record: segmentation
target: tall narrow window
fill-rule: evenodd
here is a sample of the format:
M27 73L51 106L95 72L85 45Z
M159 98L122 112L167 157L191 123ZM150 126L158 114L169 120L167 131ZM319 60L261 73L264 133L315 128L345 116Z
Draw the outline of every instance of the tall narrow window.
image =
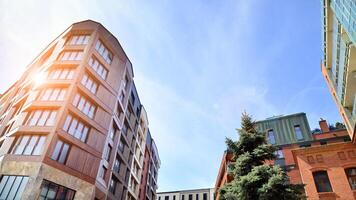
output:
M25 155L41 155L42 151L46 138L46 136L32 135L25 135L18 137L18 138L14 147L13 146L12 154Z
M95 57L91 57L89 60L89 65L101 78L105 80L107 75L107 70L105 68Z
M300 125L295 125L294 127L295 135L297 139L298 140L302 140L303 138L302 130L301 129Z
M207 197L207 193L204 193L203 196L203 200L208 200Z
M82 79L81 84L85 86L91 93L96 94L97 88L98 88L98 84L89 76L86 74L85 73Z
M75 98L73 100L72 104L76 107L82 112L90 118L93 119L94 117L94 113L96 109L96 106L95 106L89 101L84 97L79 94L76 94Z
M196 194L196 200L199 200L199 194Z
M12 200L17 199L21 199L24 190L29 178L26 176L12 176L4 175L1 177L0 186L0 199Z
M268 142L271 144L275 144L276 143L275 136L273 129L270 130L269 129L267 135L268 133Z
M62 186L52 182L45 180L44 179L41 186L41 190L39 198L41 200L51 200L58 199L73 200L75 195L75 191L66 187Z
M67 44L70 45L84 45L88 44L88 43L90 36L88 35L74 35L72 36L71 36Z
M356 168L347 168L349 169L345 169L345 172L349 183L352 190L356 190Z
M112 177L111 181L110 179L109 190L110 192L115 195L117 182L116 178Z
M112 147L109 145L108 145L105 151L104 155L104 159L108 161L110 160L111 150L112 152Z
M82 53L84 52L80 51L66 51L62 53L60 59L60 60L65 61L77 61L81 60L82 56Z
M169 196L165 196L164 200L169 200Z
M63 126L63 130L65 131L76 138L82 141L83 142L85 142L89 131L89 127L79 120L71 115L68 115L65 122Z
M314 180L317 190L317 192L332 192L332 188L329 180L328 175L326 171L315 171L317 172L313 172L313 176Z
M42 90L39 96L39 100L44 101L63 101L66 93L66 89L64 88L48 88L43 90Z
M60 163L65 164L67 156L69 152L69 144L65 143L60 140L58 140L56 144L55 148L52 154L51 159L58 161Z
M193 200L193 196L194 195L190 194L189 193L188 200Z
M96 44L95 48L97 51L103 58L108 64L111 64L113 57L112 53L110 52L100 40L98 40Z
M26 125L31 126L53 126L54 124L57 112L58 111L52 110L34 110L30 112L28 116L29 116L26 122Z
M114 172L119 173L121 164L121 161L117 158L116 157L113 167L113 171L116 171Z
M124 143L123 138L121 138L119 142L118 150L119 148L120 152L124 153L122 152L124 152L125 145L125 141Z

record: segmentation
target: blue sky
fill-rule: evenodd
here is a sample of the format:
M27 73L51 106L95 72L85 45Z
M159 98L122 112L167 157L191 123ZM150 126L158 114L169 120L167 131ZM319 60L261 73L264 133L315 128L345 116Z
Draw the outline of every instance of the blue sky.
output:
M236 138L235 128L239 127L241 111L246 110L258 120L275 115L306 112L312 127L316 127L320 116L331 122L340 121L339 115L321 75L320 64L321 53L320 36L320 8L319 1L302 0L298 1L274 0L236 0L214 1L210 0L182 1L133 1L116 0L110 1L62 1L28 0L24 1L0 0L0 93L19 77L25 67L52 39L58 35L73 22L90 19L100 22L118 38L134 66L135 80L141 100L148 112L150 130L156 141L159 151L162 164L159 174L159 191L207 187L213 187L222 155L225 148L224 140L226 136Z

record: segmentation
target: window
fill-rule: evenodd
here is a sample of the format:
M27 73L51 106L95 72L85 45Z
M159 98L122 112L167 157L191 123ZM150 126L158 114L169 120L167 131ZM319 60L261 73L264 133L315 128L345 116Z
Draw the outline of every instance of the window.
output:
M103 58L108 64L111 64L113 57L112 53L108 50L100 40L98 40L96 44L95 48L97 51Z
M159 196L158 199L161 200L161 196Z
M165 196L164 200L165 198L165 200L169 200L169 196Z
M176 195L173 195L173 200L176 200Z
M110 160L110 156L112 148L110 145L108 145L105 151L104 155L104 159L108 161Z
M199 194L196 194L196 200L199 200Z
M326 171L315 171L317 172L313 172L314 181L318 192L332 192L332 190L330 182Z
M207 193L204 193L203 196L203 200L207 200Z
M109 191L113 194L115 194L117 182L116 178L113 177L110 181L109 187Z
M119 98L120 101L123 105L124 101L123 103L125 96L123 89L120 93Z
M193 198L192 194L189 194L188 200L193 200Z
M282 150L278 150L276 151L275 152L276 157L277 155L277 159L281 159L284 158L284 155Z
M127 76L126 75L123 81L123 89L126 90L128 89L129 83L128 85L129 81L129 80Z
M53 126L54 124L57 112L58 111L52 110L34 110L30 112L28 116L29 116L26 122L26 125L31 126Z
M185 200L185 195L182 195L182 200Z
M62 129L71 135L80 140L83 142L85 142L89 131L89 128L76 118L71 115L68 115Z
M91 93L96 94L97 88L98 88L98 84L90 77L86 74L85 73L82 79L81 84L85 86Z
M345 169L345 172L349 183L352 190L356 190L356 168L347 168L349 169Z
M324 141L320 141L320 145L327 145L327 141L326 140Z
M73 100L72 104L76 107L82 112L90 118L92 119L94 118L94 114L96 107L97 106L95 106L85 98L79 94L76 94L75 98Z
M11 154L24 155L41 155L42 151L46 138L46 136L32 135L26 135L18 137L14 147L12 150Z
M55 148L52 154L51 159L58 161L60 163L65 164L66 160L69 150L69 144L65 143L60 140L58 140L56 144Z
M113 167L113 171L117 172L118 173L119 173L121 164L121 161L117 158L116 157Z
M62 186L52 182L45 180L43 180L41 187L41 191L40 193L39 200L51 200L58 199L73 200L75 195L75 191L66 187Z
M70 45L84 45L88 44L88 43L90 36L88 35L74 35L72 36L71 36L67 44Z
M271 144L275 144L276 143L275 138L274 132L272 129L268 131L268 142Z
M128 126L126 120L123 124L122 131L126 136L128 133Z
M123 138L121 138L119 142L119 144L118 148L120 151L120 152L124 153L125 145L125 141L124 143Z
M17 199L21 199L22 195L22 194L27 183L29 178L26 176L14 176L4 175L1 177L0 186L0 199L12 200Z
M64 51L66 52L62 52L60 59L62 61L77 61L81 60L82 55L82 51Z
M117 126L113 126L111 130L109 132L109 138L112 140L114 140L116 133L118 130L116 127Z
M73 79L74 75L74 69L63 68L61 69L56 69L49 72L48 79L53 80L69 80Z
M302 130L301 129L300 125L295 125L294 127L295 135L297 139L298 140L302 140L303 138Z
M101 78L105 80L107 75L107 70L103 66L96 58L92 57L89 60L89 65Z
M105 173L106 175L107 170L105 166L102 166L99 174L99 177L103 179L105 178Z
M66 89L64 88L50 88L42 90L39 96L39 100L44 101L63 101L66 93Z

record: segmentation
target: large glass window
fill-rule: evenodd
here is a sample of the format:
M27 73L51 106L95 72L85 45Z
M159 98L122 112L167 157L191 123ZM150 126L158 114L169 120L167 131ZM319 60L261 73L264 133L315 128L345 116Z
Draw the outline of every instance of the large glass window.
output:
M60 60L65 61L77 61L81 60L82 56L82 53L84 52L80 51L66 51L62 53L61 56Z
M267 131L269 132L267 133L268 137L268 142L271 144L275 144L276 143L274 131L272 129Z
M42 153L43 147L45 143L46 137L47 136L31 135L24 135L19 137L18 137L15 145L11 152L12 154L25 155L41 155Z
M313 172L313 176L316 188L317 188L317 192L332 192L332 188L329 180L328 175L326 171L315 171L317 172Z
M119 173L121 164L121 162L117 157L116 159L113 166L113 171L117 172L118 173Z
M82 141L83 142L85 142L89 131L89 127L87 126L79 120L71 115L68 115L65 122L63 126L63 130L65 131L76 138Z
M112 177L112 179L110 181L109 187L109 191L113 194L115 194L116 190L117 181L116 178Z
M110 52L100 40L98 40L96 44L95 48L97 51L103 58L108 64L111 64L113 57L112 53Z
M111 150L112 152L112 147L109 145L107 145L107 149L106 147L104 154L104 159L108 161L110 160Z
M207 200L207 193L204 193L203 196L203 200Z
M56 69L49 72L48 79L53 80L68 80L73 79L74 75L74 69L64 68L60 69Z
M300 125L295 125L294 127L295 135L297 140L302 140L303 138L303 137L302 131Z
M345 172L349 183L352 190L356 190L356 168L354 167L355 168L351 168L345 169Z
M41 191L40 193L39 200L73 200L75 195L75 191L66 187L62 186L52 182L45 180L43 180L41 187Z
M28 116L29 116L26 122L26 125L31 126L53 126L54 124L57 112L58 111L52 110L34 110L30 112Z
M85 73L82 79L81 84L85 86L91 93L96 94L97 88L98 88L98 84L89 76L86 74Z
M67 44L70 45L84 45L88 44L88 43L90 36L88 35L74 35L72 36L71 36Z
M89 65L101 78L105 80L107 75L107 70L103 66L96 58L92 57L89 60Z
M39 100L44 101L63 101L66 93L66 89L64 88L48 88L43 90L42 90L39 96Z
M21 199L24 189L28 181L28 177L24 176L14 176L4 175L1 177L0 186L0 199L13 200Z
M55 148L52 154L51 159L58 161L60 163L65 164L67 156L69 152L69 144L65 143L60 140L58 140L56 144Z
M94 114L96 107L89 101L84 97L79 94L76 94L75 98L73 100L72 104L76 107L82 112L90 118L92 119L94 118Z

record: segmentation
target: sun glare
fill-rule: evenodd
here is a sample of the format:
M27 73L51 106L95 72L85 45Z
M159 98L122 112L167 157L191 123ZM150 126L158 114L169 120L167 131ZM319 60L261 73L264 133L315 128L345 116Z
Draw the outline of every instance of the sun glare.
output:
M41 73L36 74L33 79L34 81L34 87L38 87L39 86L44 82L45 78L45 74L41 72Z

